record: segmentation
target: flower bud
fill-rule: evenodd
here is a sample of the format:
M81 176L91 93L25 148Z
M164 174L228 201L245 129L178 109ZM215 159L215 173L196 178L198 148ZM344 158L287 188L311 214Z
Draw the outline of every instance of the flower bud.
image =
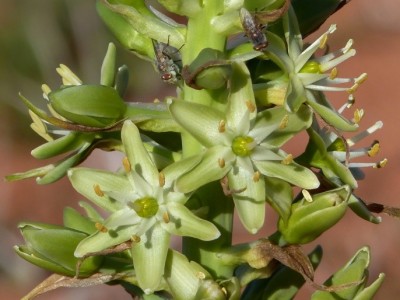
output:
M335 224L343 217L347 207L347 203L350 193L348 186L347 186L319 194L313 195L311 201L305 199L305 198L293 204L291 208L291 214L285 223L282 218L279 219L278 226L284 240L291 244L305 244L311 242L324 232Z
M80 277L86 277L96 272L99 268L103 260L103 257L89 257L83 261L78 270L76 269L79 260L73 254L78 243L87 236L87 234L65 227L54 225L38 223L21 223L19 227L27 245L15 246L14 248L18 255L30 262L40 267L53 272L69 276L75 276L78 271Z
M213 49L207 48L202 50L193 62L189 66L185 66L182 73L183 79L185 80L186 84L196 89L216 89L220 88L224 86L231 75L231 68L230 63L223 58L222 53Z
M111 87L98 85L82 85L78 86L73 86L59 89L49 94L50 103L54 110L63 117L72 122L86 126L97 127L104 127L109 126L122 119L123 116L126 110L126 105L119 95L117 91Z

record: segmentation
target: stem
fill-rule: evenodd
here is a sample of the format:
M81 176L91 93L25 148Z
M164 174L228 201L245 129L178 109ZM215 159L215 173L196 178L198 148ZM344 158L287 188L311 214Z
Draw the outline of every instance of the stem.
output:
M221 236L216 240L208 242L198 240L191 238L183 237L183 252L189 259L197 262L204 266L214 276L218 278L228 278L232 276L232 267L223 265L216 255L219 249L224 248L231 245L233 217L233 201L227 198L223 193L219 182L213 182L201 188L193 197L198 199L202 203L193 208L207 207L209 212L207 218L215 224L221 232ZM188 65L195 59L202 49L209 48L225 52L226 38L215 31L211 25L211 19L215 16L223 13L223 1L209 0L202 0L203 11L197 15L188 20L186 43L182 50L182 60L184 65ZM182 95L182 99L186 101L198 103L209 106L212 106L225 95L225 89L211 91L207 90L196 90L184 84ZM182 146L183 156L186 157L202 152L202 145L187 133L182 133ZM190 204L195 205L193 199Z

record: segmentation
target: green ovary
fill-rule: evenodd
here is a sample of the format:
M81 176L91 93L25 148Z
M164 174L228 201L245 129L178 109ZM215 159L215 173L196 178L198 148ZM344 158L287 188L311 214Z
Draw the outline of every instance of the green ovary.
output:
M302 73L310 73L321 74L322 72L320 70L320 63L313 61L308 61L308 62L304 64L304 65L299 72Z
M134 209L139 216L143 218L150 218L154 216L158 211L159 207L158 203L156 199L152 197L145 197L134 201L134 202L130 205L132 209Z
M235 138L234 138L232 142L232 150L237 156L246 157L244 156L249 156L252 152L252 151L255 146L255 142L253 138L249 136L239 136Z

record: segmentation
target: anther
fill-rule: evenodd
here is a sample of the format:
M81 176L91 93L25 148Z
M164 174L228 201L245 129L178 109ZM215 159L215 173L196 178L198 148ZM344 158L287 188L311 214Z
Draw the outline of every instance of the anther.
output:
M376 164L374 167L375 168L379 168L377 169L385 167L388 161L386 158L377 163Z
M219 158L218 160L218 164L220 168L224 168L225 166L225 160L223 158Z
M103 191L102 192L101 188L99 184L94 184L93 187L94 191L97 196L102 197L105 195Z
M288 154L281 162L282 164L287 165L291 164L293 161L293 156L292 154Z
M136 235L132 235L134 236L131 236L131 241L135 243L139 243L141 240L142 239L138 236Z
M304 198L306 201L312 203L310 202L314 202L313 201L312 197L308 190L303 189L302 192L302 194Z
M261 175L259 171L256 171L253 175L252 180L253 178L253 182L258 182L260 179Z
M287 127L289 119L289 115L286 114L282 119L279 125L279 129L283 129Z
M379 141L375 140L368 151L367 152L369 157L373 157L374 156L379 152L380 148L380 146Z
M130 172L131 170L131 166L129 161L127 157L124 157L122 161L123 166L126 172Z
M201 273L200 271L196 273L196 277L199 279L203 280L207 277L206 276L202 271Z
M248 109L250 112L251 113L252 113L256 110L256 106L250 101L246 101L246 105Z
M168 224L170 222L170 218L168 213L166 210L163 214L163 219L164 223Z
M221 133L225 132L226 128L226 124L225 120L220 120L219 124L218 125L218 131Z
M98 222L95 223L95 228L99 231L103 233L109 232L108 231L108 229L102 224Z
M165 176L163 172L160 172L159 175L159 186L162 187L165 185Z
M359 123L364 115L364 110L362 109L356 109L354 112L354 121L357 125Z
M350 94L347 101L347 108L350 108L355 102L355 98L354 94L350 93Z
M331 71L329 77L329 79L333 80L334 79L337 77L338 71L336 67L334 67Z

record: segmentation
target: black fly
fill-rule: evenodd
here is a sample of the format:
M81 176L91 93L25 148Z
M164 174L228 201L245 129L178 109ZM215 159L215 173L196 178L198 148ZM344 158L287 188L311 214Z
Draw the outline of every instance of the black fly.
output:
M180 80L181 76L181 68L182 70L181 61L181 56L178 49L165 43L152 40L156 59L156 65L159 72L163 81L172 84L176 84Z
M252 41L254 50L258 51L262 51L268 46L268 42L266 37L262 30L263 30L265 26L261 24L258 24L247 9L243 8L241 8L239 13L242 25L247 37Z

